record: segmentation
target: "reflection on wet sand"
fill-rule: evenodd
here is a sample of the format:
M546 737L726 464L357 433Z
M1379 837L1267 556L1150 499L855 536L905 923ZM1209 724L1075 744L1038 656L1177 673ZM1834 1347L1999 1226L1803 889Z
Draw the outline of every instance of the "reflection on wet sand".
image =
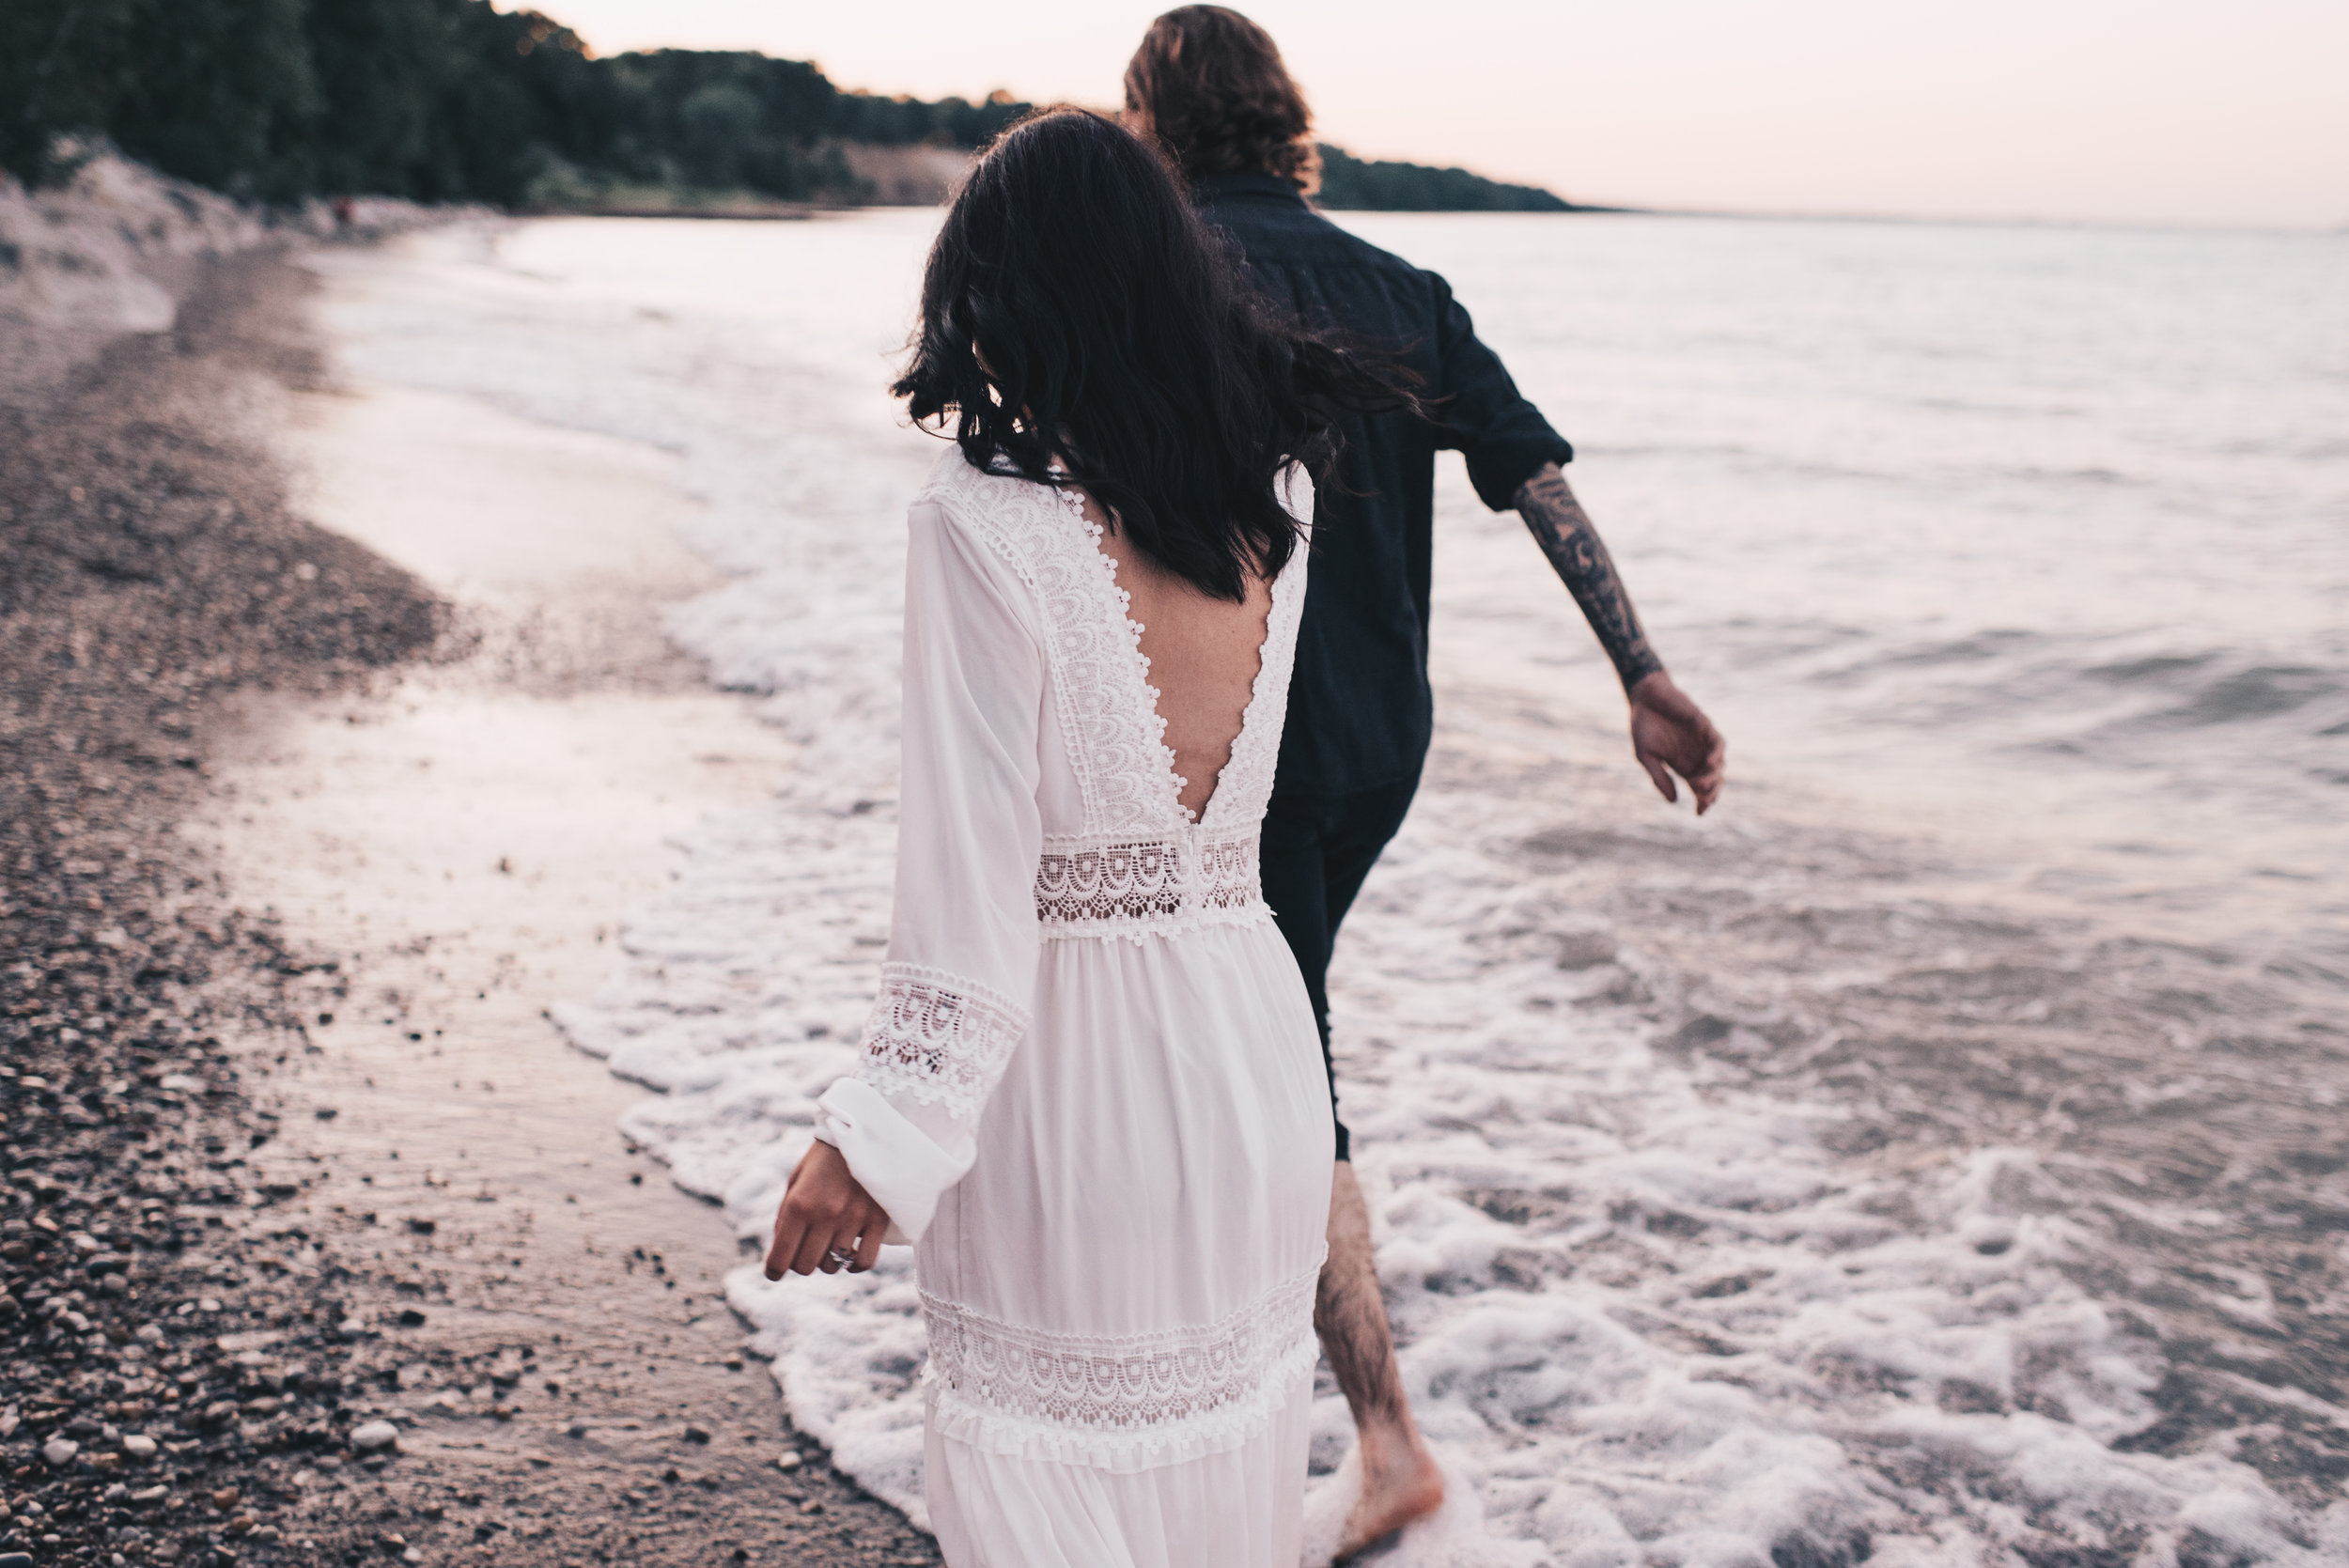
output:
M636 1094L568 1047L544 1017L552 1002L594 986L614 960L623 913L670 880L670 838L707 814L759 800L785 763L770 735L670 647L657 621L661 604L716 581L673 536L692 505L677 489L673 461L646 447L529 424L459 398L374 390L298 399L287 444L306 481L310 515L415 571L457 602L459 630L443 658L374 700L256 704L195 823L236 902L272 912L289 952L330 966L301 985L314 1049L281 1075L288 1131L261 1160L306 1182L286 1218L375 1263L354 1288L383 1296L397 1383L377 1394L403 1457L379 1477L407 1540L428 1548L487 1539L503 1561L928 1561L925 1544L788 1431L767 1381L747 1369L721 1279L740 1254L723 1220L673 1188L614 1126Z

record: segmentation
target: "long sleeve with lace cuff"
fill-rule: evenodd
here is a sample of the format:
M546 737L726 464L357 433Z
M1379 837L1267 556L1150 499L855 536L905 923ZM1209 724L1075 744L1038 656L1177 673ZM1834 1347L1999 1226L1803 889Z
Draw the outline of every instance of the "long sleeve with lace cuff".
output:
M892 1217L891 1244L910 1244L926 1230L939 1195L963 1177L975 1157L973 1131L981 1110L1026 1028L1025 1013L970 981L915 965L894 962L884 966L882 986L864 1032L858 1077L840 1080L818 1101L817 1137L840 1149L870 1194Z
M1043 839L1037 797L1045 662L1031 591L998 551L933 503L913 507L908 561L898 865L888 960L863 1037L856 1078L836 1083L822 1098L817 1135L838 1147L857 1178L892 1218L891 1242L918 1242L942 1193L964 1176L975 1157L977 1121L1027 1028L1041 943L1033 891Z

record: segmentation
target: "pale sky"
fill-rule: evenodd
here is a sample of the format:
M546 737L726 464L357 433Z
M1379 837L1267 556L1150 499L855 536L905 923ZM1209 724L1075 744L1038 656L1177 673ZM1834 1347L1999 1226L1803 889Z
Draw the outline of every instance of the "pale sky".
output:
M1270 30L1315 105L1321 136L1360 155L1462 165L1591 202L1725 210L2349 227L2349 0L1263 0L1238 8ZM1163 1L1027 0L1018 5L865 0L539 0L603 54L647 47L742 48L817 61L840 86L933 97L1005 88L1020 99L1116 104L1124 62Z

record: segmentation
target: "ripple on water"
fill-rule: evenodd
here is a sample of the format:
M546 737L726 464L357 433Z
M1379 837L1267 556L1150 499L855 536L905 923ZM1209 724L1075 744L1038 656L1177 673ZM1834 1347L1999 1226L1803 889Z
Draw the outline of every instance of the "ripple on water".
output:
M1585 723L1527 647L1561 613L1529 580L1522 538L1447 488L1437 616L1443 730L1414 819L1362 896L1333 979L1344 1083L1407 1377L1430 1435L1462 1468L1493 1545L1416 1539L1392 1560L1686 1564L2310 1564L2349 1560L2349 1277L2342 947L2322 930L2322 880L2249 918L2217 895L2249 865L2339 866L2310 803L2251 782L2236 745L2306 770L2312 722L2335 726L2341 658L2277 651L2306 635L2324 573L2278 577L2260 553L2180 551L2178 529L2235 524L2223 453L2168 441L2141 398L2170 348L2116 327L2217 261L2186 241L1761 225L1596 224L1566 229L1382 219L1367 225L1462 282L1523 380L1574 429L1651 452L1595 469L1590 488L1633 570L1653 617L1733 731L1738 791L1703 826L1659 815L1617 753L1616 718ZM919 259L922 225L891 218L704 240L670 230L523 229L539 291L455 269L379 317L369 364L676 444L712 506L695 537L741 577L676 623L801 747L804 764L771 808L688 834L676 887L630 918L622 971L561 1017L575 1039L661 1093L627 1126L755 1233L808 1133L809 1097L849 1063L888 912L897 517L928 452L890 424L839 340ZM872 1275L771 1287L746 1270L732 1294L775 1352L795 1419L879 1493L918 1510L920 1323L902 1258ZM1846 310L1814 289L1837 245L1888 265L1968 269L1999 330L1870 321L1866 338L1923 345L1897 365L1844 343ZM699 267L700 288L615 338L596 299ZM2085 353L2050 381L2032 346L2050 333L2126 342L2107 382ZM1540 275L1606 307L1550 323L1509 280ZM1315 1466L1336 1463L1349 1427L1328 1388L1315 1405ZM2287 505L2269 556L2319 561ZM1942 483L1987 439L2002 447L1982 483ZM1933 375L1957 407L1874 397ZM2164 478L2167 508L2092 472ZM1748 289L1690 287L1733 259ZM2291 409L2250 396L2244 418L2289 423ZM2019 423L2002 408L2037 401L2066 417ZM1935 786L1974 816L1914 807ZM1866 463L1821 446L1877 442Z

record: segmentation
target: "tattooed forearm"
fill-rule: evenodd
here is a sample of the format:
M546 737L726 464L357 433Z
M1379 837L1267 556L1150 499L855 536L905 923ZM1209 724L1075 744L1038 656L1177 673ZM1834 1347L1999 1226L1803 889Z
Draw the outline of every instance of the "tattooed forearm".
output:
M1661 660L1653 651L1604 544L1556 463L1547 464L1516 494L1515 505L1559 576L1581 608L1627 691L1642 678L1664 668Z

